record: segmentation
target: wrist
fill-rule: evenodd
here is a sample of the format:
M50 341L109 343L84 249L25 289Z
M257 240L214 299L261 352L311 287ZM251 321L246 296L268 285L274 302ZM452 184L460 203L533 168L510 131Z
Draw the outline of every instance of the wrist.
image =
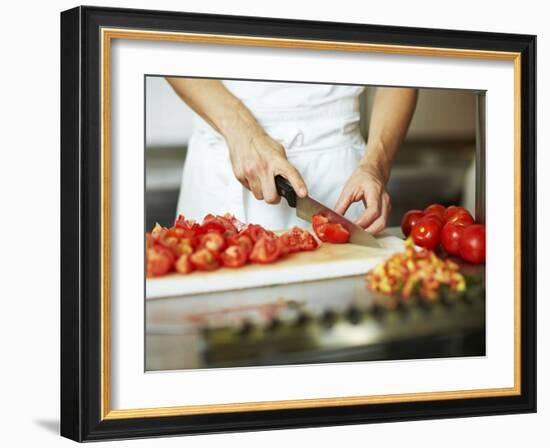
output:
M241 103L238 99L234 107L229 108L229 112L221 118L218 127L220 132L227 142L230 147L236 145L243 140L249 141L257 137L262 132L261 128L251 113L242 102Z
M382 142L373 142L369 141L366 146L364 154L360 162L360 167L369 171L377 173L377 177L385 184L388 182L391 170L391 163L392 161L388 154L387 148L385 146Z

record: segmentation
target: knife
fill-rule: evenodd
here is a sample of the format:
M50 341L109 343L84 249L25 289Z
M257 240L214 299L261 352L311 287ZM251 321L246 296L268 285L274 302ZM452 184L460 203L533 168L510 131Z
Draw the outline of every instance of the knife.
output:
M369 247L381 248L381 246L375 238L361 227L347 219L321 203L310 197L300 198L286 179L277 174L275 181L278 194L286 199L289 206L296 209L296 215L302 219L311 222L313 215L320 214L328 218L330 223L339 223L350 232L350 243Z

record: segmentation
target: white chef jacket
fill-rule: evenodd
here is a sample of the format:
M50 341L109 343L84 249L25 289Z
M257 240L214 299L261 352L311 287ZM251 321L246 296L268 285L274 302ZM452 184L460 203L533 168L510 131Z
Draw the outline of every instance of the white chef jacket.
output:
M359 96L364 88L359 86L239 81L224 81L225 86L248 107L259 123L272 138L284 146L288 160L301 174L306 183L310 196L333 208L343 188L364 153L365 145L359 129ZM197 115L194 130L189 142L176 214L182 214L191 219L200 220L208 213L221 214L228 212L245 222L256 223L272 229L288 229L294 225L305 226L306 222L297 217L295 209L290 208L283 198L279 204L273 205L259 200L237 180L232 170L228 148L223 137ZM346 214L347 218L356 219L364 210L364 205L360 202L352 205Z

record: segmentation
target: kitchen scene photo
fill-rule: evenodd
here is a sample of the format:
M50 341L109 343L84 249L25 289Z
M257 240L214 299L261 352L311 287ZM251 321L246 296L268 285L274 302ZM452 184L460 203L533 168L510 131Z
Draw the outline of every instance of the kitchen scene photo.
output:
M175 77L145 76L145 214L144 218L145 284L145 370L150 371L485 356L485 91Z

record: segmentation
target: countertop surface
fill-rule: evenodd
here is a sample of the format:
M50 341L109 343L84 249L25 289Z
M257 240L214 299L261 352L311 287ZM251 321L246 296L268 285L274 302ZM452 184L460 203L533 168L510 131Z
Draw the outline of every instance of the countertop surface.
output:
M146 370L163 370L284 364L378 360L460 356L481 356L485 354L485 328L484 271L482 267L465 267L479 280L465 297L439 300L429 304L417 298L406 302L390 297L376 296L367 289L364 275L359 275L279 285L148 300L146 304ZM397 235L400 229L388 229L386 234Z

